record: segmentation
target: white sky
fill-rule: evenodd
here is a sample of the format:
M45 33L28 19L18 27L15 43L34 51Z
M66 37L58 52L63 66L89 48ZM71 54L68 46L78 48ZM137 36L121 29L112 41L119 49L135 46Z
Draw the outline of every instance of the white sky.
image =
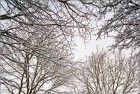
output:
M84 43L83 39L79 38L81 37L76 38L76 40L75 41L77 46L75 50L74 49L74 54L75 60L82 60L80 61L86 60L86 57L90 55L91 55L92 52L96 52L98 48L99 50L102 49L107 50L107 47L111 45L113 43L113 39L109 38L101 39L96 40L96 37L94 36L92 36L92 39L87 42L89 43Z

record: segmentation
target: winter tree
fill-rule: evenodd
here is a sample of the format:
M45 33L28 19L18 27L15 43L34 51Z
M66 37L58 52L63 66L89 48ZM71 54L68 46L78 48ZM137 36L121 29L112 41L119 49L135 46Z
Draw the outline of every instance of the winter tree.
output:
M0 62L1 60L0 69L1 74L0 76L0 80L1 88L5 89L4 92L0 91L4 94L44 94L48 94L52 92L57 92L57 89L64 85L66 81L71 77L72 71L69 66L70 66L71 54L69 50L69 46L63 42L66 40L62 39L60 40L56 39L56 34L51 32L41 31L41 29L37 29L41 32L35 32L35 30L33 35L30 35L32 34L26 32L26 33L21 31L16 33L18 34L30 44L30 46L23 46L20 42L16 44L16 41L9 38L10 37L5 38L1 38L4 40L1 40L6 42L2 44L1 45L0 50L1 48L0 57Z
M89 18L93 15L91 11L94 11L84 3L79 0L75 1L63 0L1 0L0 5L0 60L2 63L0 64L1 78L0 76L1 84L9 93L13 94L17 93L22 94L38 94L39 92L44 93L48 93L56 90L53 90L60 86L64 83L68 76L70 72L69 68L64 68L69 66L69 61L71 58L72 38L78 34L84 38L87 36L84 35L90 34L89 27L87 25L90 20ZM52 85L49 87L44 87L48 85ZM77 6L78 3L81 6Z
M97 52L88 58L87 62L85 64L81 69L82 70L76 70L78 71L75 77L82 83L83 83L81 89L77 89L77 90L78 93L75 94L111 94L136 94L139 92L139 88L138 69L137 64L131 60L127 58L120 55L121 56L115 55L117 56L112 57L112 59L108 56L106 52Z
M123 49L128 48L133 48L134 51L139 53L140 45L140 12L140 1L138 0L104 0L100 0L99 14L100 14L103 19L104 15L108 20L105 20L105 25L104 23L101 29L98 33L99 37L104 34L109 36L113 36L114 39L115 37L115 44L112 46L115 48ZM115 34L109 34L113 32ZM108 16L108 17L106 16L107 14Z

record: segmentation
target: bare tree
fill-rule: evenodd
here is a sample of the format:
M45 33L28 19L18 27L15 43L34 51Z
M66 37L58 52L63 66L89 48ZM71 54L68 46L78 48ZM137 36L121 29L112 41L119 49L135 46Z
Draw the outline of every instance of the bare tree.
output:
M9 93L14 94L18 92L20 94L35 94L41 92L48 93L58 87L65 82L67 76L63 74L65 73L68 75L69 68L66 68L65 72L63 71L67 65L67 63L70 59L72 42L73 42L72 38L78 34L84 38L86 38L86 34L90 34L90 27L87 25L90 20L90 16L96 16L91 12L94 9L87 5L85 1L77 0L78 1L64 0L1 0L0 5L0 61L2 62L0 65L0 70L4 76L1 75L1 84L7 89ZM52 85L47 90L46 86L48 85ZM60 67L64 66L62 69ZM79 6L76 5L79 4Z
M99 13L100 14L102 18L106 15L108 15L107 19L103 25L101 29L98 33L99 37L104 34L109 36L113 36L114 39L115 37L115 44L112 46L115 48L123 49L128 48L133 48L137 53L137 49L139 54L140 42L140 27L140 1L138 0L104 0L100 0L100 4ZM111 32L113 32L115 33L110 35Z
M90 11L94 11L92 9L83 2L79 0L75 1L67 0L46 0L48 1L40 0L1 0L0 5L1 10L0 11L0 38L1 47L3 46L1 45L6 45L21 51L25 50L23 47L25 47L31 50L36 54L34 55L42 56L46 58L44 54L41 53L47 53L47 51L42 49L41 45L32 45L30 41L29 40L31 36L38 35L37 40L42 37L50 40L55 39L57 39L54 41L62 40L66 40L62 42L59 43L66 45L64 46L68 45L70 49L72 44L74 35L78 34L84 38L85 38L87 37L85 36L90 34L90 27L87 25L90 20L90 16L95 15ZM39 34L41 30L43 33L47 32L47 35L44 36ZM20 44L22 47L18 47L14 45ZM29 34L29 36L23 36L27 34ZM7 39L8 39L13 41L7 41ZM27 51L27 49L26 52L31 53ZM76 5L79 4L79 6ZM59 48L60 47L56 48L59 49Z
M104 15L106 17L107 14L108 16L108 21L107 19L98 33L98 36L105 35L113 37L115 39L115 43L111 46L114 48L118 48L119 50L126 49L132 49L134 56L133 58L137 57L138 59L140 56L140 1L138 0L105 0L100 0L99 11L100 9L99 13L103 19ZM139 62L139 64L140 64L139 59L135 62ZM140 71L139 69L139 73L140 75ZM113 32L114 34L111 33ZM140 68L140 65L137 66L139 66ZM110 14L109 16L108 14Z
M64 49L66 47L68 54L72 47L73 37L78 34L84 38L86 38L86 36L90 34L90 27L87 25L90 20L90 18L89 17L93 15L91 11L93 11L92 9L87 6L82 2L79 0L76 1L62 0L14 0L1 0L0 5L0 44L1 48L4 46L9 46L7 47L13 48L20 51L24 51L28 53L34 53L34 55L46 58L50 57L43 54L45 54L49 52L47 50L43 48L44 43L46 44L48 41L47 42L43 40L45 37L45 40L50 40L50 41L54 40L59 45L59 44L63 45ZM31 43L32 39L34 40L36 38L37 41L41 41L36 45L35 45ZM56 46L55 48L57 48L54 50L59 50L60 46ZM30 37L35 36L39 36L34 38L30 38ZM3 57L3 52L1 54ZM61 41L61 40L65 40L66 41ZM42 46L40 43L43 43ZM30 49L31 50L26 50L26 49ZM79 6L75 5L79 4ZM25 35L29 34L29 36ZM48 45L50 45L49 42ZM50 50L53 51L53 49ZM46 34L44 33L47 32ZM2 48L1 51L3 50ZM27 52L30 51L32 52Z
M85 67L81 68L82 69L78 71L80 72L76 75L76 78L84 84L83 88L80 90L84 92L83 94L137 94L138 92L138 86L139 80L137 74L138 76L138 69L137 64L132 62L132 61L125 58L121 56L115 56L115 58L110 59L107 55L107 54L103 52L99 52L95 54L91 55L86 63Z
M48 94L52 92L57 92L56 89L57 89L63 85L67 81L71 74L70 70L69 63L71 59L71 54L69 50L69 46L64 42L66 40L58 38L60 39L58 41L57 37L56 39L57 35L56 33L41 31L40 29L40 32L34 32L34 34L26 33L21 31L16 33L24 39L29 43L29 46L25 46L20 43L21 42L18 43L10 38L9 37L0 39L4 42L4 43L0 45L1 52L0 53L0 62L1 60L0 68L0 72L2 73L0 77L0 83L3 89L4 87L6 91L11 94L40 94L38 93L44 94Z
M0 19L1 23L1 34L4 34L15 33L12 31L22 29L26 27L34 28L38 28L38 26L45 27L55 27L54 29L58 31L58 29L60 33L65 35L66 36L70 35L68 34L72 34L75 32L79 31L79 33L82 37L83 34L81 33L85 33L87 34L90 32L82 32L85 31L90 31L86 29L88 28L87 24L89 24L86 22L90 21L90 16L93 16L92 9L88 8L84 3L79 0L75 1L67 0L46 0L48 1L40 0L2 0L0 5L1 9ZM75 6L78 4L79 4L79 6ZM73 30L70 29L74 28L73 29ZM75 31L74 29L75 27Z

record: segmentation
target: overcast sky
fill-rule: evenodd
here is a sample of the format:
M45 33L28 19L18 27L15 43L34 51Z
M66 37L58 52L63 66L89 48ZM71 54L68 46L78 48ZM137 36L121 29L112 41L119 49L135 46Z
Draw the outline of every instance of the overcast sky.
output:
M92 36L92 39L90 40L86 43L84 43L83 39L82 39L79 37L77 37L75 41L76 41L76 46L77 44L75 51L74 49L75 60L82 60L82 61L86 59L87 56L91 55L92 52L96 52L98 47L99 51L101 49L107 50L107 47L111 45L113 43L113 39L112 38L98 39L97 41L95 36Z

